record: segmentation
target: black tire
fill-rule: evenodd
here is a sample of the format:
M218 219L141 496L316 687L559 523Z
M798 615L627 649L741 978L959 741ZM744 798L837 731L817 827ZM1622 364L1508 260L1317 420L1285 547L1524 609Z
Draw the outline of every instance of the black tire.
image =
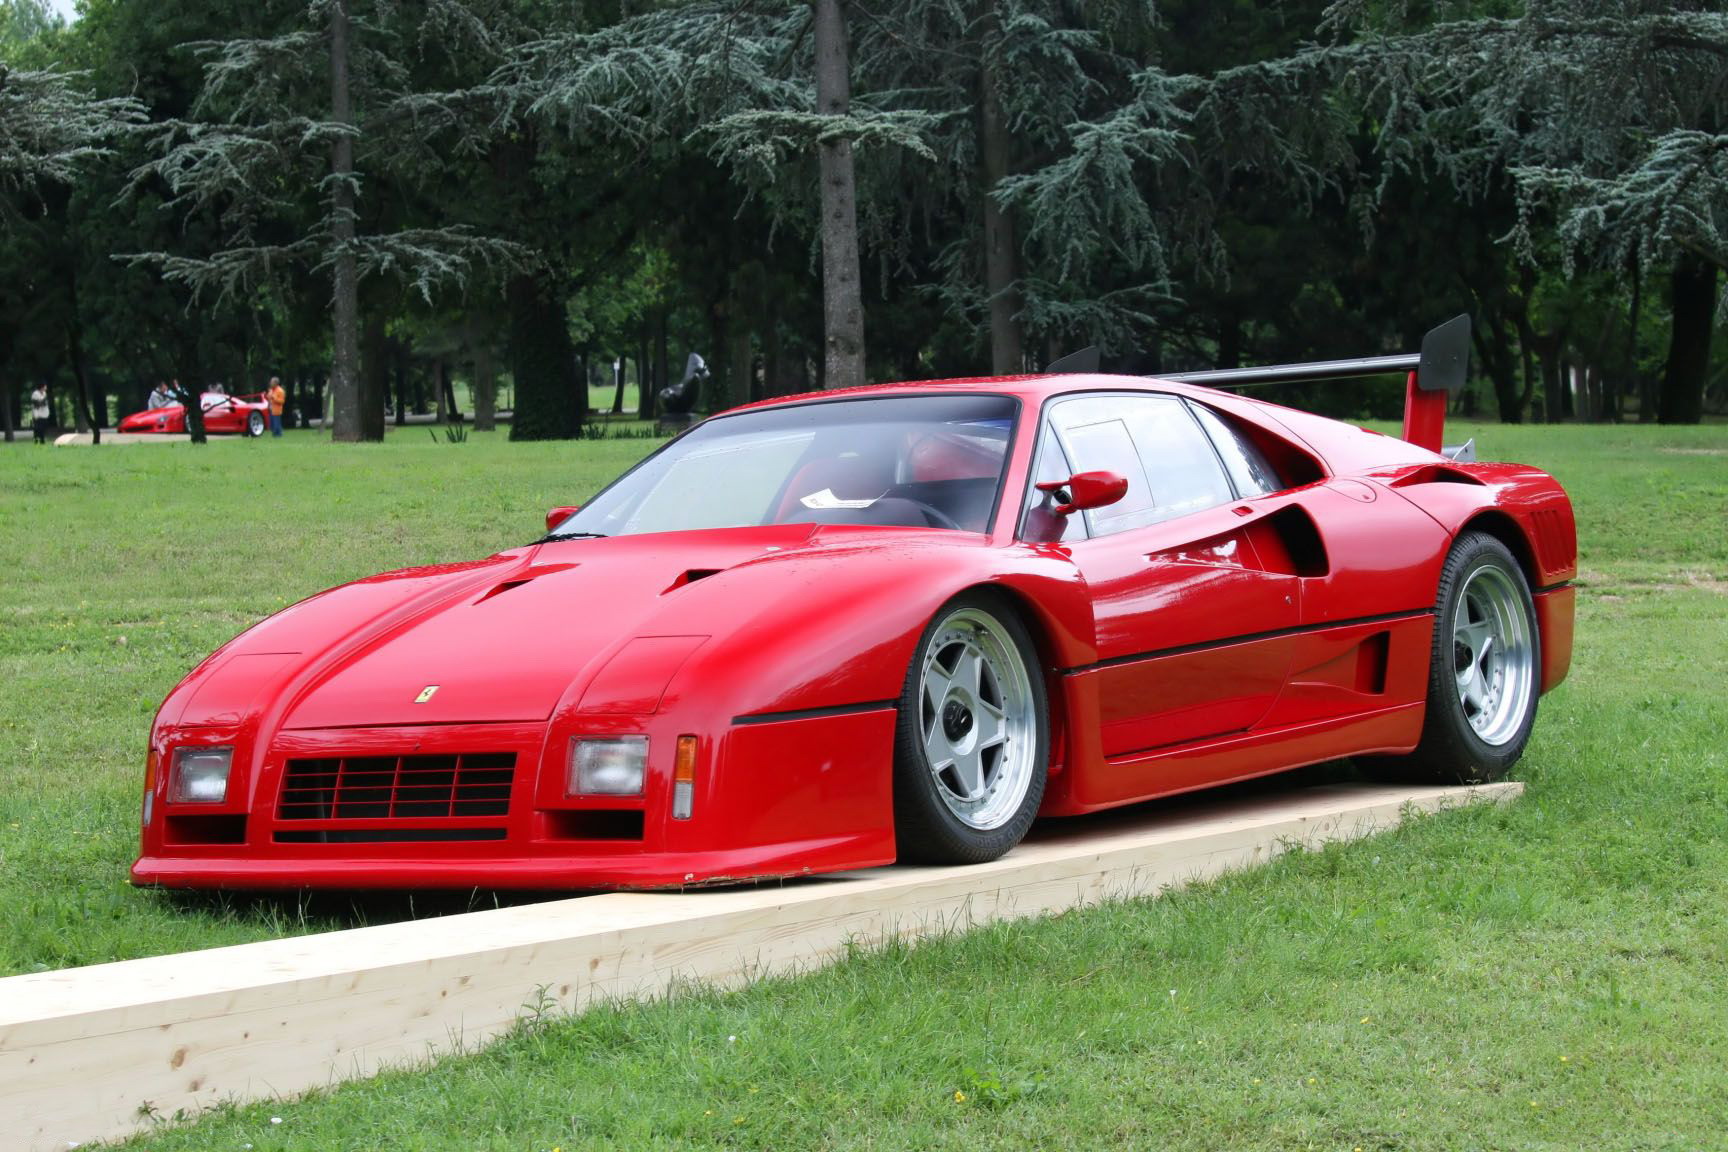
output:
M982 863L1002 856L1022 840L1042 801L1048 769L1049 731L1046 690L1034 642L1010 601L996 593L971 591L948 602L927 624L911 660L900 701L894 767L894 801L897 854L900 861L943 864ZM964 668L978 668L976 689L966 682ZM931 747L952 757L932 764Z
M248 436L255 438L263 435L266 425L266 421L262 412L250 411L248 415L246 432Z
M1500 780L1521 757L1534 724L1540 692L1541 648L1532 595L1518 562L1502 542L1484 533L1466 532L1453 543L1439 581L1423 731L1417 747L1407 756L1362 758L1360 764L1375 776L1413 782L1484 783ZM1483 627L1489 644L1476 644L1459 635ZM1485 702L1471 702L1466 680ZM1482 666L1497 658L1498 664L1486 675ZM1502 645L1499 654L1491 649L1496 640Z

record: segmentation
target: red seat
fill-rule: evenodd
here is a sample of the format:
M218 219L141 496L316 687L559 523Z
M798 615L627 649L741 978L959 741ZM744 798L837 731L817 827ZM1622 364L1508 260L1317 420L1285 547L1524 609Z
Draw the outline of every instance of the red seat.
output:
M907 455L908 479L915 483L957 480L995 478L1001 469L1001 448L995 450L962 438L943 435L927 435L914 444Z

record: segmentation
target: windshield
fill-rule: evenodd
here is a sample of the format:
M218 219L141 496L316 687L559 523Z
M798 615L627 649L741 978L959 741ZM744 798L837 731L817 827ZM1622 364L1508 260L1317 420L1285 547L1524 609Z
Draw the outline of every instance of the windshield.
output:
M558 527L549 538L628 535L668 531L792 523L920 526L985 533L997 503L1018 402L1010 397L986 395L880 397L753 410L709 420L645 460Z

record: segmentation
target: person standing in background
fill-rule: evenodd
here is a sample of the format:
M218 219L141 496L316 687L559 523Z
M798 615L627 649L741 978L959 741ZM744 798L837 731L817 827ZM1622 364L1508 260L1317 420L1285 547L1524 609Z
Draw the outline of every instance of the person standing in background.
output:
M50 420L49 398L46 385L39 383L30 394L31 412L35 444L46 444Z
M282 415L285 403L286 395L278 377L272 376L265 396L269 405L271 433L273 437L282 437Z

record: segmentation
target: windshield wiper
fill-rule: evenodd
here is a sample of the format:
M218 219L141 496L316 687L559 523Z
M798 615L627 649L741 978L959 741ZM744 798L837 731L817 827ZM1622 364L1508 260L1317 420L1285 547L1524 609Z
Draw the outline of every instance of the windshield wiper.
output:
M547 535L535 543L545 543L563 540L590 538L608 538L607 534L592 532L573 532L569 533L555 533Z

